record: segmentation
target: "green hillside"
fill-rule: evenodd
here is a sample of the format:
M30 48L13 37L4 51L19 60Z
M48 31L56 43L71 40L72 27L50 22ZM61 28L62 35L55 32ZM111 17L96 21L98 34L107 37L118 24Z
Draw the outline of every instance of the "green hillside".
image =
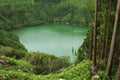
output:
M62 70L63 71L58 73L46 75L37 75L33 74L31 70L32 70L32 65L27 62L23 60L16 60L12 58L8 58L3 56L0 56L0 80L11 80L15 79L22 80L20 79L24 80L28 79L26 80L57 80L61 79L68 80L84 80L84 79L88 80L90 76L89 77L90 71L89 73L89 68L91 64L92 63L88 61L82 62L81 63L76 65L77 66L71 66L67 68Z
M120 80L120 0L0 0L0 80ZM28 52L24 45L20 43L19 38L14 35L12 35L9 31L13 29L18 29L24 27L28 27L37 25L41 25L43 24L66 24L82 26L88 26L89 28L89 32L88 30L87 36L83 43L75 53L74 55L76 59L75 62L71 63L69 57L65 56L58 57L56 56L41 52Z
M10 32L0 30L0 46L12 47L13 48L22 50L26 50L24 46L20 43L19 38L9 33Z
M15 0L17 1L11 0L2 0L0 4L1 5L5 5L0 7L0 28L3 29L9 30L9 29L21 27L28 26L44 24L53 23L65 24L69 24L82 26L87 26L89 21L89 13L87 9L87 6L84 4L82 4L86 2L81 1L77 1L77 0L75 2L71 2L72 0L71 1L67 0L52 0L54 1L48 0L22 0ZM80 6L77 4L80 2Z

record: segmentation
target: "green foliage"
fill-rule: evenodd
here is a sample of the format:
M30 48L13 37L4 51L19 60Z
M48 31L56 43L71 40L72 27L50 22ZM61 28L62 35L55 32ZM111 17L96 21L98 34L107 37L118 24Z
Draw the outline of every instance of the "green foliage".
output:
M63 70L61 73L51 74L48 75L43 77L43 80L57 80L61 79L68 80L89 80L90 78L89 73L90 75L90 72L89 68L91 64L91 62L87 61L83 62L82 62L74 66L69 66L68 68L64 69ZM35 76L34 79L39 80L39 78L42 76Z
M25 72L32 73L32 71L34 66L24 60L16 60L16 59L3 56L0 56L0 69L7 70L17 71L21 72Z
M11 47L8 47L0 46L0 55L3 55L8 57L12 57L18 59L20 59L26 56L26 51L22 50L18 50Z
M118 68L117 70L118 66L114 65L112 65L111 74L112 76L111 77L112 79L116 79L117 73Z
M31 64L35 65L34 70L35 74L47 74L52 72L52 73L57 71L61 69L69 66L70 65L70 61L68 57L57 57L53 55L46 54L38 52L33 52L35 53L31 53L26 56L26 58Z
M6 31L0 30L0 45L10 47L21 50L23 50L27 51L24 46L20 43L18 37L15 36Z
M98 74L99 75L101 80L110 80L105 71L99 71Z
M78 63L84 60L85 59L85 55L84 51L82 47L80 47L76 56L77 56L76 63Z
M102 71L106 70L107 65L105 61L101 60L99 61L98 62L99 65L98 66L99 68L98 69L104 70Z
M90 72L89 68L91 64L92 63L88 61L82 62L74 66L74 64L72 67L72 65L67 68L62 70L62 72L58 73L51 74L47 75L37 75L33 74L33 67L35 67L24 60L18 60L11 58L3 56L0 56L0 80L10 80L14 79L21 80L59 80L57 79L63 78L65 80L80 80L87 79L85 80L89 79L89 76ZM38 68L37 70L39 70Z
M29 77L30 76L22 72L8 71L7 71L0 69L0 80L30 80Z
M26 4L33 4L34 2L34 0L0 0L0 6L9 5L13 5Z
M57 56L42 53L38 52L36 52L30 53L26 52L26 50L11 48L13 47L6 47L7 45L5 46L0 46L0 69L11 70L13 70L25 72L29 72L29 73L31 72L35 74L47 74L53 72L55 72L61 69L69 66L70 64L70 62L69 57L64 56L60 57L55 57ZM27 63L24 59L23 61L24 57L27 61L28 61ZM18 60L15 59L20 59Z
M89 13L87 9L86 10L86 5L82 3L86 3L82 0L82 1L77 0L73 2L72 2L68 0L37 0L32 1L34 0L2 0L0 4L1 5L5 5L0 7L0 29L4 29L9 30L13 28L15 28L27 26L37 25L41 24L54 23L59 23L68 24L84 25L88 25L89 19L88 20L89 16L88 13ZM33 2L35 1L35 3ZM15 5L12 5L13 4Z
M79 47L78 52L76 56L77 56L77 58L75 62L78 63L86 59L87 55L87 51L86 50L87 48L86 47L88 43L88 39L85 39L85 40L82 45L82 46Z
M90 73L90 69L89 68L91 64L91 62L87 61L83 62L80 62L82 63L75 65L77 66L71 67L70 67L66 69L61 73L59 74L59 78L62 78L66 80L85 80L83 79L88 80L90 79L90 75L89 77ZM70 69L70 70L69 71L69 69Z

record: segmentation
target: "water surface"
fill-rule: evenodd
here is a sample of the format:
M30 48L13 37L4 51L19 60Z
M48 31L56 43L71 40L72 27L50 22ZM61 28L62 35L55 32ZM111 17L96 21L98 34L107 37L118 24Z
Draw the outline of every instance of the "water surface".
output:
M20 38L20 42L29 50L27 51L37 51L46 53L53 54L57 56L64 56L62 55L70 56L70 57L73 62L74 58L72 53L72 49L74 49L74 52L78 50L78 49L82 44L86 36L86 33L88 29L87 27L80 27L69 25L52 24L46 24L48 25L44 25L29 27L22 28L20 29L16 29L11 32L16 35Z

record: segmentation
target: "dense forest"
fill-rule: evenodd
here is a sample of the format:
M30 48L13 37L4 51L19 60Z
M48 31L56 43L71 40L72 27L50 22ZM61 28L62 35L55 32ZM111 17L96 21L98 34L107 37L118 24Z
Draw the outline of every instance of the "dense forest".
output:
M120 0L0 0L0 80L120 80L120 25ZM10 33L9 30L16 28L24 27L29 26L45 24L49 24L51 23L64 24L68 24L82 26L82 25L90 27L89 28L89 30L87 34L87 37L84 42L82 46L80 46L77 53L75 54L77 58L76 59L74 63L70 63L69 57L65 56L58 57L53 55L48 54L39 52L28 52L26 48L25 48L23 44L21 44L18 37Z
M116 79L117 80L119 80L120 78L120 73L119 71L120 67L117 66L119 66L120 46L120 42L119 44L120 38L120 17L120 0L109 0L111 1L103 0L104 1L95 0L95 7L94 9L92 8L88 9L91 11L91 18L92 20L90 24L88 25L92 28L89 31L88 36L83 45L80 47L78 52L81 54L78 54L78 63L80 60L87 59L92 60L93 64L91 67L91 74L94 75L98 73L96 72L103 71L108 76L110 80L115 79L115 78L116 76L115 74L119 75L118 76ZM82 53L84 53L84 51L89 54L85 55ZM88 6L90 6L92 5L88 3ZM102 65L100 64L101 62L102 59ZM82 59L81 56L81 55L83 55ZM118 69L118 73L116 73L117 71ZM94 15L94 18L92 18L93 16ZM94 10L94 14L93 11L93 9ZM90 2L89 0L87 1ZM94 21L94 25L93 23ZM107 80L106 78L105 80Z
M8 30L14 28L26 26L38 25L39 24L56 23L66 24L81 25L88 25L89 21L90 21L89 17L89 13L87 8L86 10L86 4L82 4L85 3L84 0L76 0L75 2L72 0L40 0L27 0L23 1L19 0L13 1L15 0L2 0L0 3L0 28L2 29L6 29Z

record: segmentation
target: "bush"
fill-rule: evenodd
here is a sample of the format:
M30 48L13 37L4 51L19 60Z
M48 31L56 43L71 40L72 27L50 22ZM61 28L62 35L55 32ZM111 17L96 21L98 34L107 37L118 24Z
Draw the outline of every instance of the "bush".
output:
M97 69L102 70L102 71L106 70L107 65L105 61L103 60L99 60L97 65Z
M18 71L25 72L32 73L33 69L34 66L24 60L16 60L16 59L3 56L0 56L0 69L7 70Z
M4 56L0 56L0 62L1 60L0 65L1 68L3 66L4 69L6 64L8 66L6 67L12 66L16 66L16 63L13 61L8 59Z
M16 49L23 50L27 51L24 46L20 43L19 38L14 35L13 35L10 33L6 31L0 30L0 46L12 47L12 48Z
M78 63L84 60L85 58L85 53L83 47L81 47L83 46L79 47L78 52L76 56L77 56L77 58L75 62L76 63Z
M29 77L29 75L25 74L26 73L18 72L9 71L1 70L0 68L0 80L30 80Z
M90 68L89 68L91 64L91 62L89 61L84 61L86 62L82 62L76 65L77 66L72 66L66 69L65 68L65 72L64 70L63 72L59 74L59 78L62 78L66 80L89 80L90 78Z
M101 80L110 80L105 71L99 71L98 74L99 75Z
M33 69L34 73L38 75L39 74L44 74L42 75L49 73L50 72L48 66L42 66L36 65Z
M69 58L64 56L65 57L57 57L53 55L46 54L38 52L34 52L26 55L26 60L28 60L31 64L37 66L35 67L34 68L34 72L37 74L47 74L53 72L55 72L61 69L69 66L70 65L70 61Z
M3 55L9 57L13 57L17 59L21 59L21 58L25 57L26 53L26 51L22 50L18 50L11 47L8 47L0 46L0 55Z

